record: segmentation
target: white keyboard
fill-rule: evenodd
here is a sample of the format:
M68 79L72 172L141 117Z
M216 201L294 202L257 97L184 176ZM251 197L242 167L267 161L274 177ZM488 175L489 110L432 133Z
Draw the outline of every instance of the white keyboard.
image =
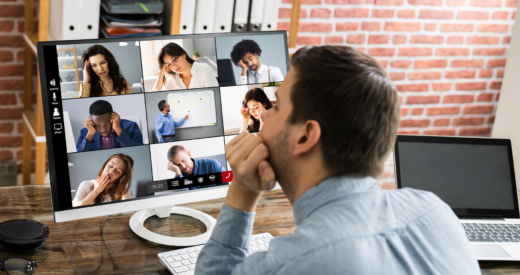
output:
M157 254L161 262L172 274L179 275L194 275L195 266L199 253L202 249L204 245L202 245L192 247L164 252ZM273 239L272 235L268 233L262 233L260 234L252 235L250 242L249 250L250 254L257 252L263 251L267 251L269 246L269 242Z

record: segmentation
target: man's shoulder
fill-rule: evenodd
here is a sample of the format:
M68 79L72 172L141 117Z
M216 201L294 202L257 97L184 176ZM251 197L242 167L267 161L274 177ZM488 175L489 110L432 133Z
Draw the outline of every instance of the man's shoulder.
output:
M199 161L197 162L207 165L211 165L209 164L213 165L217 164L219 165L221 164L217 161L213 159L209 158L200 158L202 159L197 159L194 161Z
M121 126L124 127L135 127L133 126L137 127L137 123L136 122L124 119L121 119L120 122Z

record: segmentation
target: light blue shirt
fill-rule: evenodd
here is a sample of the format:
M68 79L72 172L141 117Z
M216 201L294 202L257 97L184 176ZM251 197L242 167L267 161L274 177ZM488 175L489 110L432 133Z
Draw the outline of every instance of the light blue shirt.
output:
M184 123L186 119L184 117L180 120L177 122L174 121L172 117L169 113L167 114L160 113L157 117L155 121L156 127L156 135L158 139L159 142L164 142L162 135L175 135L175 128L179 127L180 126Z
M307 190L294 204L294 215L297 227L293 235L275 237L270 243L269 250L265 252L258 252L248 257L249 239L252 231L255 214L236 210L224 204L211 237L198 256L195 274L388 274L480 274L479 266L470 249L469 242L459 221L450 208L435 195L429 192L411 189L391 190L381 190L372 177L356 178L344 176L327 179L317 186Z

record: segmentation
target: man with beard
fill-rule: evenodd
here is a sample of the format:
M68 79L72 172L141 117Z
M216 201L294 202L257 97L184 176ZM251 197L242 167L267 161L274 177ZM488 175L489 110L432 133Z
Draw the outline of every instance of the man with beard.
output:
M241 75L237 78L237 85L244 84L268 83L271 82L280 82L284 80L284 78L279 68L262 64L259 59L260 55L262 51L258 44L253 40L244 39L233 47L231 54L231 59L234 64L242 69Z
M170 106L165 100L161 100L158 104L158 107L161 112L157 117L155 121L156 127L156 135L160 143L165 142L171 142L175 141L175 128L180 127L188 118L188 114L183 118L177 122L175 122L170 114L169 115L170 110Z
M400 99L384 69L372 58L360 51L346 46L303 47L291 58L291 69L277 93L277 105L261 114L265 126L259 136L243 132L225 145L226 155L234 175L211 237L200 252L196 263L195 274L462 274L480 274L480 270L462 226L452 210L433 193L413 189L381 190L375 179L384 171L384 163L392 151L399 123ZM268 243L268 251L257 252L250 256L248 251L255 217L254 211L263 191L273 189L277 180L294 209L294 217L298 227L292 235L276 237Z

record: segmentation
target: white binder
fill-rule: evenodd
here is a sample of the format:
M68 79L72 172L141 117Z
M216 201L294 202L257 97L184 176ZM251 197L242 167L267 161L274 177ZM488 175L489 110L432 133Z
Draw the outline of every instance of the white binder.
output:
M80 33L82 39L89 39L98 38L99 32L100 0L81 0L81 35Z
M263 19L261 27L261 31L266 31L275 30L277 29L277 25L279 8L279 0L263 0L265 1L264 6Z
M198 34L203 33L212 33L214 28L213 26L215 13L215 8L216 0L198 0L196 9L195 18L195 24L194 33Z
M214 26L213 33L227 32L231 32L233 11L234 0L216 0L214 20Z
M235 5L234 20L233 25L232 32L243 32L247 31L248 20L249 6L249 0L235 0Z
M248 31L260 31L263 19L264 8L265 0L252 0L251 3L251 14L249 23L248 27Z
M82 6L78 4L78 0L51 0L50 5L49 40L66 40L81 39L81 16L78 15L82 14L77 10ZM98 21L99 19L99 11L97 14Z
M183 0L181 5L181 9L180 26L179 34L193 34L194 29L195 19L196 0Z

